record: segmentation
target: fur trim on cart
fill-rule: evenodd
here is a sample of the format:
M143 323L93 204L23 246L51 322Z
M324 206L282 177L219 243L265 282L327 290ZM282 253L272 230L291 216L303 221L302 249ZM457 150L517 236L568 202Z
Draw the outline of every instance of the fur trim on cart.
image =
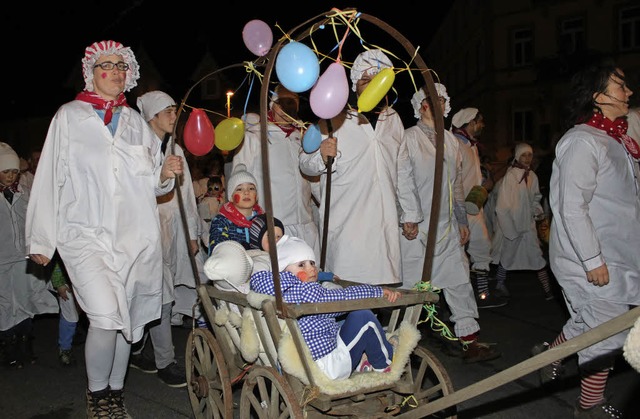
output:
M633 326L628 334L623 347L623 353L624 357L629 364L638 372L640 372L640 317L638 317Z

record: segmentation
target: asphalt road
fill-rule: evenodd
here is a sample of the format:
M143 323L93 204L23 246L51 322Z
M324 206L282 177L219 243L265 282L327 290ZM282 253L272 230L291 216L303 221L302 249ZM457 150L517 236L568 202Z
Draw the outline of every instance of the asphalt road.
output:
M507 283L512 295L510 304L504 307L480 310L481 341L495 343L503 357L484 363L464 364L460 358L446 354L440 344L425 327L421 326L423 338L421 345L433 351L445 367L457 391L487 378L528 359L531 347L536 343L554 339L564 323L566 316L562 301L545 301L541 287L532 273L521 272L510 276ZM57 316L43 316L35 320L35 351L39 361L20 370L0 369L0 418L59 419L84 418L86 378L84 367L83 344L73 347L79 363L73 367L62 367L57 360ZM535 371L504 385L457 404L458 418L527 419L533 418L550 419L571 418L573 407L579 394L579 382L575 355L566 361L567 375L554 391L540 388ZM130 368L125 389L125 398L129 413L134 418L191 418L193 415L186 388L177 389L166 386L153 374L146 374ZM640 418L640 376L620 355L611 376L607 391L612 403L624 411L626 418ZM174 339L178 361L184 364L186 343L190 330L174 326ZM242 386L237 384L235 394L239 393Z

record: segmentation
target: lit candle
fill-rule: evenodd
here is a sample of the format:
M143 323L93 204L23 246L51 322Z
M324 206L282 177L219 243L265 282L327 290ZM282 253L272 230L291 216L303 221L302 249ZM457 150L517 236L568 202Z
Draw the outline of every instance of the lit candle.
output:
M234 93L232 91L228 91L226 94L227 98L227 115L229 119L230 117L230 113L231 105L230 106L231 95L232 97Z

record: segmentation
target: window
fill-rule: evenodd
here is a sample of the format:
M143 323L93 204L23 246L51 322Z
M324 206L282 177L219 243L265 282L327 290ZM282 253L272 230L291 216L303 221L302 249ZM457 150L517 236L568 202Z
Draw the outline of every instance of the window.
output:
M573 17L571 18L565 19L560 22L559 35L559 52L566 54L571 54L583 50L585 46L585 30L583 17Z
M522 109L520 110L514 110L512 118L512 139L514 143L523 142L527 142L531 144L533 141L533 112L529 109Z
M527 28L520 28L522 29L517 29L512 32L512 62L513 66L518 67L524 66L532 64L533 58L533 34L531 29Z
M640 7L637 6L633 7L624 8L619 11L619 46L622 51L640 48Z

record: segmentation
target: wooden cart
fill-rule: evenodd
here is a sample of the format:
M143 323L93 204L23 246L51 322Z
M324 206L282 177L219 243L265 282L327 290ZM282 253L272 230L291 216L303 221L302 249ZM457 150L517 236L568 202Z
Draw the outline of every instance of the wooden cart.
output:
M640 314L637 308L589 332L468 387L455 392L445 368L432 352L418 344L419 334L416 327L424 306L438 302L438 294L403 289L401 298L394 304L380 298L333 303L290 305L282 302L277 272L273 272L276 282L276 298L220 290L211 284L198 286L199 299L212 329L193 329L187 343L186 364L189 397L196 418L243 418L322 418L326 417L363 418L421 418L433 415L455 418L457 404L512 381L631 327ZM295 319L305 315L372 308L385 321L387 334L399 334L407 343L406 358L395 359L391 374L375 373L353 374L349 389L340 391L323 381L310 357ZM266 139L269 83L277 54L284 44L303 28L308 28L297 35L296 40L302 40L329 23L337 11L333 10L316 17L295 28L279 41L257 65L266 65L260 101L262 137ZM220 314L231 306L235 306L240 317L252 319L262 353L250 362L243 356L240 344L241 333L250 333L220 319ZM396 30L377 18L357 12L357 18L374 24L398 41L419 68L429 94L436 96L435 86L429 70L413 45ZM267 145L263 141L262 154L265 186L267 222L271 250L275 248ZM436 149L435 185L441 185L442 173L444 123L439 107L434 107L437 134ZM441 190L434 186L429 231L435 231ZM436 235L428 234L424 272L430 273ZM239 412L234 409L234 390L241 385ZM292 358L301 365L299 369L282 367L290 363ZM272 266L277 266L277 255L270 253ZM177 112L179 117L188 93ZM282 352L286 347L291 348L285 356ZM342 281L342 285L348 286L350 282Z

